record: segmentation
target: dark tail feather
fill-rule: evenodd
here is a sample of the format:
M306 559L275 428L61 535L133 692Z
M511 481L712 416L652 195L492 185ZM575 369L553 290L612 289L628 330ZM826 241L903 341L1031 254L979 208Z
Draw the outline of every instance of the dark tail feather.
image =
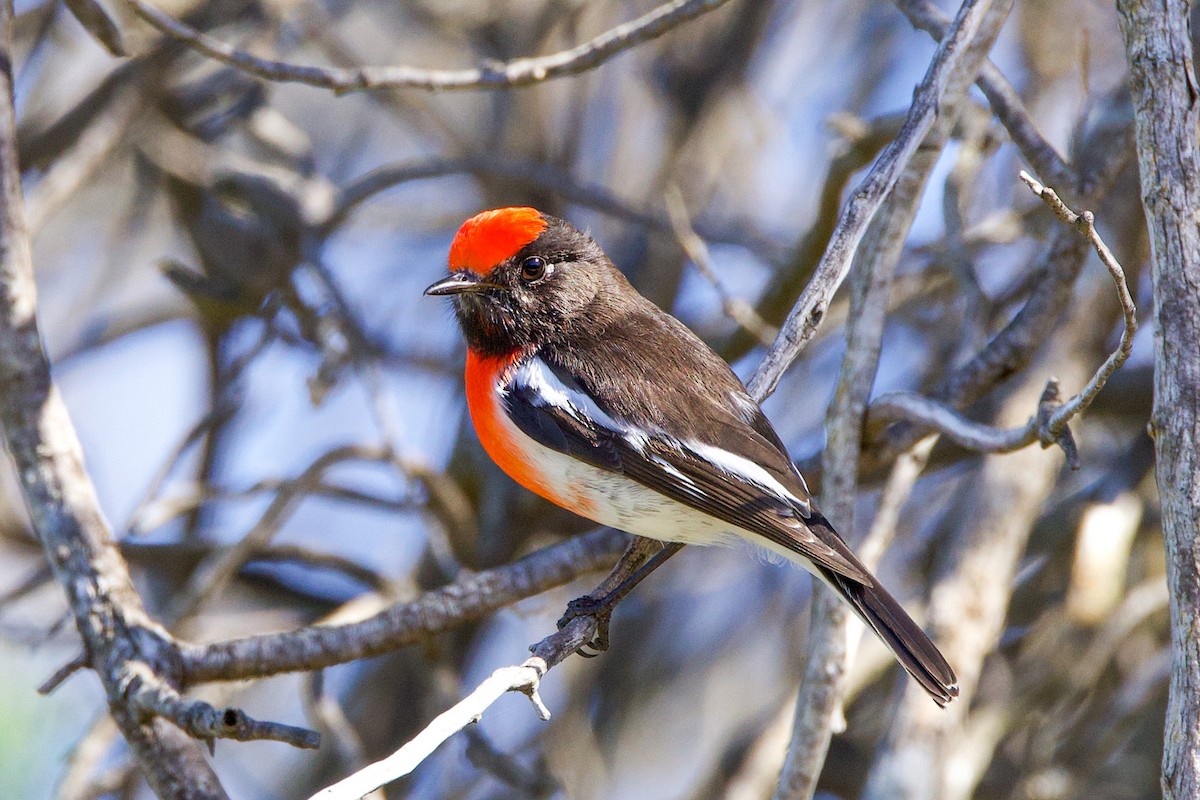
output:
M825 574L826 579L893 653L907 672L915 678L936 703L943 707L958 695L957 679L952 669L934 644L888 592L879 585L868 586L827 570Z

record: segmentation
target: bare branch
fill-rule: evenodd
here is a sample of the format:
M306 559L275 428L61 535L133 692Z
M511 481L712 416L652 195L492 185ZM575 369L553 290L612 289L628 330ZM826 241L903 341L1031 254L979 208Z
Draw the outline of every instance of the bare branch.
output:
M900 391L885 393L872 402L870 410L872 420L905 421L918 424L923 430L941 433L962 446L979 452L1004 453L1019 450L1039 440L1039 433L1050 418L1052 405L1057 411L1059 388L1057 381L1051 379L1042 395L1039 411L1022 427L999 429L969 420L949 406L913 392ZM1065 450L1072 446L1051 438L1050 442L1063 444ZM1077 458L1073 463L1073 468L1078 468Z
M521 795L534 800L562 795L563 786L551 773L543 755L531 768L521 764L516 757L500 750L477 727L470 727L465 730L467 740L466 757L474 767L493 776Z
M412 771L447 738L481 717L483 712L505 693L518 690L529 697L541 719L549 721L550 713L537 692L541 678L553 667L595 640L605 621L592 616L579 616L571 619L557 631L529 648L533 655L521 665L502 668L496 671L468 696L438 717L416 737L386 759L368 766L313 796L312 800L357 800L372 791ZM615 587L657 543L639 537L634 539L621 560L596 592L602 593Z
M497 568L459 577L455 582L429 592L411 603L402 603L361 622L339 625L328 625L205 645L181 645L181 671L185 685L210 681L233 680L321 668L394 650L432 634L450 629L567 582L583 574L609 565L625 547L629 536L610 529L601 529L540 550L512 563Z
M107 114L99 117L79 135L72 149L56 160L41 178L27 198L27 216L29 229L36 235L55 211L73 196L97 171L121 142L130 126L142 111L145 102L138 92L123 92L115 95ZM78 0L88 7L100 7L92 0Z
M279 723L259 721L251 718L239 709L230 707L218 709L203 701L186 699L164 682L144 664L133 664L124 683L127 700L131 707L147 715L152 715L169 720L195 738L210 741L219 738L241 741L262 740L276 740L299 748L312 749L319 747L320 735L314 731Z
M319 483L325 471L334 465L350 460L389 461L392 455L384 448L349 445L332 449L314 460L295 481L289 483L278 493L250 531L233 545L210 556L196 569L184 590L180 592L166 616L176 623L191 616L207 601L221 591L229 580L255 552L265 547L275 535L299 502Z
M44 695L51 694L71 676L89 665L85 654L80 653L59 668L36 689L38 693Z
M1052 232L1048 245L1031 266L1030 273L1038 277L1030 297L1007 325L967 362L942 379L934 395L952 408L962 408L979 400L1003 380L1023 370L1046 340L1046 332L1054 327L1070 303L1071 293L1086 260L1087 241L1065 227L1058 227ZM1127 97L1119 88L1107 95L1102 104L1098 122L1087 126L1079 135L1076 147L1082 202L1096 205L1111 186L1120 166L1125 162L1131 143L1131 121ZM924 435L927 429L905 424L888 427L873 424L869 417L868 446L864 451L862 471L873 471L885 466ZM816 465L806 464L807 471L815 473Z
M97 767L113 744L120 736L119 730L109 714L102 712L73 745L67 756L65 769L52 796L57 800L80 800L96 796L90 791L99 784L104 784L104 775L96 776ZM131 758L125 758L124 763L115 768L125 773L137 775Z
M83 462L82 449L62 399L52 381L36 317L36 293L18 164L12 78L12 3L0 3L0 386L0 424L37 534L67 600L92 667L105 687L109 708L153 790L162 797L220 800L227 797L197 743L175 728L155 720L147 721L127 705L121 680L132 662L165 667L171 656L170 638L147 616L111 536Z
M1087 211L1077 214L1069 209L1053 190L1039 183L1023 171L1019 176L1060 218L1090 242L1114 281L1124 317L1124 326L1119 344L1079 393L1060 403L1058 382L1052 379L1047 385L1037 411L1024 426L1000 429L970 421L949 405L909 392L893 392L882 395L872 402L870 412L873 421L906 421L918 424L922 430L938 431L963 446L976 451L992 453L1011 452L1039 441L1043 446L1057 444L1064 448L1071 469L1079 469L1078 455L1068 427L1069 421L1088 407L1104 386L1107 380L1128 358L1137 328L1136 310L1121 266L1097 232L1092 213Z
M376 194L411 181L464 174L501 178L556 195L566 201L594 209L607 215L655 230L669 231L673 228L670 219L659 213L639 208L615 194L604 185L581 180L567 171L546 163L489 154L483 157L470 155L458 157L408 160L380 166L347 183L341 190L328 217L316 225L323 236L327 235L343 222L360 205ZM743 247L776 266L787 261L786 247L757 228L754 220L745 218L722 221L695 221L696 232L708 241Z
M747 385L752 395L761 400L772 393L780 378L814 334L821 323L832 297L849 271L855 251L867 228L934 123L940 103L952 77L960 71L990 7L988 0L969 0L962 5L951 28L939 46L924 77L915 92L913 102L899 134L884 151L846 205L829 244L808 285L786 320L780 333Z
M555 78L582 73L596 67L627 49L662 36L680 25L725 5L730 0L673 0L632 21L619 25L581 45L552 55L517 59L509 62L462 70L433 70L404 66L344 68L299 65L257 57L202 32L165 13L145 0L125 0L134 13L164 34L179 40L201 53L266 80L300 83L341 93L357 91L408 88L431 90L463 90L509 88L531 85Z
M859 538L855 526L854 502L857 494L864 417L878 366L891 282L925 187L954 125L961 115L966 92L1006 18L1011 4L1001 2L990 8L984 2L975 37L966 41L964 57L946 82L936 121L887 194L887 203L872 222L854 260L858 267L854 276L846 334L846 351L826 426L828 444L821 500L849 542ZM805 644L806 660L791 740L775 795L776 800L813 797L834 729L843 719L841 708L848 666L854 650L850 642L849 611L830 593L821 593L813 598L810 631Z
M548 720L550 713L538 694L539 682L549 667L541 658L534 656L518 666L503 667L497 670L461 701L437 717L419 734L390 756L370 765L312 796L311 800L357 800L372 791L411 772L448 738L481 718L484 712L503 695L510 692L520 692L527 695L541 719Z
M839 221L839 214L846 187L857 173L872 162L883 149L894 140L903 123L903 115L894 113L867 120L845 113L831 115L826 124L838 135L838 151L829 162L820 190L816 215L803 234L786 260L782 269L756 304L757 313L769 324L783 321L809 280ZM736 361L756 344L752 337L739 330L720 351L727 361ZM709 241L716 241L713 237L700 231Z
M364 746L362 739L336 698L325 691L325 672L320 669L309 674L305 680L306 689L302 695L302 700L306 715L322 732L322 738L326 741L331 741L335 752L347 770L356 769L366 762Z
M101 3L96 0L66 0L65 5L85 29L113 56L122 57L127 55L120 29Z
M537 693L538 683L548 670L588 645L606 647L608 619L606 615L584 615L571 618L553 634L530 646L533 656L523 664L499 669L471 694L437 718L420 734L386 759L364 768L314 796L312 800L354 800L410 772L446 739L469 724L478 720L484 711L502 695L510 691L522 691L528 695L543 720L549 720L550 714ZM663 549L660 542L640 537L633 537L618 563L591 596L603 597L625 583L650 556Z
M995 64L988 59L981 68L976 81L997 118L1004 126L1013 142L1029 165L1051 182L1067 185L1073 184L1074 174L1057 150L1041 135L1017 93ZM945 35L950 20L928 0L896 0L896 4L914 26L927 32L937 41Z

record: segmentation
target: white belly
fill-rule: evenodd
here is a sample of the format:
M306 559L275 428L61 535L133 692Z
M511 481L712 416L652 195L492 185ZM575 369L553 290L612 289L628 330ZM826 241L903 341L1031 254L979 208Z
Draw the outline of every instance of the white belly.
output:
M600 524L609 526L637 535L659 540L692 544L728 544L739 532L732 526L646 487L626 476L601 469L542 445L527 435L510 420L502 408L497 408L495 416L506 429L510 440L521 453L522 459L539 471L542 483L570 509Z
M548 484L563 498L573 498L572 510L596 522L633 534L657 540L695 545L732 545L741 540L768 552L759 554L772 563L782 559L798 564L824 580L809 560L755 532L738 527L672 499L625 476L594 467L584 462L545 447L518 430L516 434L527 457L541 468ZM580 487L586 487L586 498L580 496Z
M597 522L637 535L659 540L692 544L727 544L738 535L737 529L725 522L672 499L625 476L600 469L529 440L532 449L526 451L545 472L548 482L560 496L576 498L579 511L587 510L586 516Z

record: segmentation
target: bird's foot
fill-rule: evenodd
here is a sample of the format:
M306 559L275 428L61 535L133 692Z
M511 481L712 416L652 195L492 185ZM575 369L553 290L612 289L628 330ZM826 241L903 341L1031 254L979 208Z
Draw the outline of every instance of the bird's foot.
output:
M596 629L592 638L582 644L577 653L587 658L595 657L608 649L611 617L615 603L611 595L597 599L589 595L570 601L564 614L558 621L557 626L560 630L575 618L590 617L596 621Z

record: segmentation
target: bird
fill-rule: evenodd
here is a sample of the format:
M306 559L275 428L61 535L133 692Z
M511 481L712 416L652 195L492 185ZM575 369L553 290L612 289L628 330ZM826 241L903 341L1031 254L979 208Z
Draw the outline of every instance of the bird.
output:
M727 363L681 322L638 293L592 237L563 220L526 206L483 210L462 224L449 246L448 276L426 288L426 295L452 298L455 317L466 341L465 392L470 419L485 451L515 482L555 504L602 525L668 543L711 545L745 539L806 568L850 606L937 704L943 707L959 694L956 675L936 646L847 546L821 511L768 418Z

